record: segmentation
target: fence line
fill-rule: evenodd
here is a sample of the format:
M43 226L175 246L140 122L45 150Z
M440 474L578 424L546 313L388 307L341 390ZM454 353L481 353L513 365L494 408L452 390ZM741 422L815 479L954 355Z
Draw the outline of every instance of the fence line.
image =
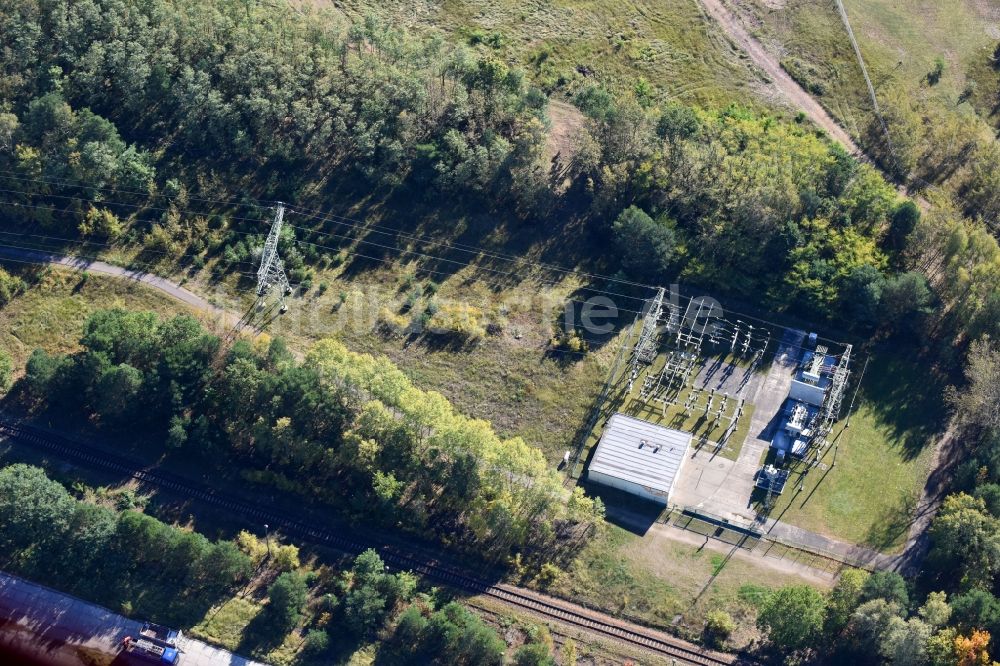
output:
M629 328L628 334L624 343L620 346L612 364L612 368L605 382L601 392L595 404L586 428L584 432L577 443L573 456L567 468L567 478L580 478L583 470L577 471L577 467L580 462L580 456L584 447L591 436L596 425L610 389L618 374L621 361L624 357L624 352L630 345L639 317L638 313Z

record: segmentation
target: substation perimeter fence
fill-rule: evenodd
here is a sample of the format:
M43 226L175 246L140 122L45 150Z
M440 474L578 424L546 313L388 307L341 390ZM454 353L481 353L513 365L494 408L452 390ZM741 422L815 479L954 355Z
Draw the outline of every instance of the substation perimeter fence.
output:
M671 506L662 516L660 522L747 550L758 556L784 560L826 572L832 575L839 573L847 566L871 571L875 568L871 563L859 559L847 558L837 554L813 548L806 548L769 535L764 532L744 527L705 513L678 506Z
M728 544L749 550L755 550L763 536L760 532L730 523L724 519L718 518L686 508L678 508L671 511L665 521L676 527L718 540Z
M755 552L763 556L793 561L807 566L834 574L839 572L846 568L853 568L862 569L870 572L875 571L877 567L871 562L858 558L852 558L812 547L806 548L799 545L790 543L782 539L765 535L762 539Z

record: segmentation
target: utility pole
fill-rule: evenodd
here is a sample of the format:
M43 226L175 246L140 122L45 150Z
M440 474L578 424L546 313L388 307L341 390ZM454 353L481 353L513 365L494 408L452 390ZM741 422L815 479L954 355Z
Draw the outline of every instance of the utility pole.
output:
M288 310L285 298L292 291L285 272L283 263L278 254L278 247L285 209L283 204L279 202L276 209L275 216L262 253L260 266L257 275L257 287L256 294L260 307L271 292L277 287L278 300L281 314Z
M863 368L860 375L854 392L852 396L852 399L849 405L847 417L845 424L845 430L849 427L855 401L857 396L870 358L870 353L866 358Z
M269 560L271 556L271 552L269 540L269 525L264 523L265 533L265 540L267 548L267 554Z
M844 431L849 430L851 415L852 417L855 401L857 396L870 358L870 353L866 358L849 405L848 412L844 427ZM835 467L839 448L839 434L835 441L835 448L831 467Z

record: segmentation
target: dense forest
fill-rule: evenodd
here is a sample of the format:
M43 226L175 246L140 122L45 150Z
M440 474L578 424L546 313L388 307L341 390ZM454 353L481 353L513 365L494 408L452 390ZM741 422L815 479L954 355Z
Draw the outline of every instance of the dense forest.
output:
M419 390L387 359L355 354L331 339L315 345L304 362L297 362L278 337L260 350L241 340L226 350L189 315L160 322L154 313L111 310L96 313L88 319L76 355L52 355L38 349L29 358L20 396L31 409L49 410L80 423L91 422L111 435L141 430L152 436L147 445L187 458L193 456L225 475L240 469L242 481L291 493L306 501L335 509L344 518L369 525L395 527L502 564L516 552L529 561L558 561L571 556L602 518L603 506L577 489L564 491L561 476L547 464L541 453L518 438L501 440L487 422L460 416L440 394Z
M544 160L549 121L545 96L483 44L473 48L406 34L372 19L349 27L323 13L302 15L286 7L249 8L225 3L15 2L4 11L0 84L6 108L0 110L0 174L9 216L28 216L61 235L140 242L155 256L244 259L247 230L259 234L261 212L250 196L347 211L375 203L396 227L419 226L428 217L488 214L540 241L560 234L570 219L586 219L586 239L596 249L617 238L618 253L563 257L654 283L680 279L720 290L768 308L834 319L853 313L859 291L874 305L891 301L889 326L929 308L932 300L919 273L895 280L919 214L876 172L805 126L743 107L711 111L610 92L595 84L576 97L586 121L558 160ZM611 224L631 204L644 210L643 228ZM657 250L638 264L629 254L649 241ZM221 226L230 231L207 244L204 231Z

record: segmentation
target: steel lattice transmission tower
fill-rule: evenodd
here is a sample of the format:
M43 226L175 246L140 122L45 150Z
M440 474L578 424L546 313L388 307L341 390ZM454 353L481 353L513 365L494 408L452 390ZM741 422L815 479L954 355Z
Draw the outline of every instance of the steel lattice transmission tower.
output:
M287 312L287 307L284 298L292 292L283 264L278 253L278 245L282 228L285 208L279 201L275 214L274 220L265 243L261 258L261 263L257 273L257 303L262 306L270 293L277 293L281 313Z

